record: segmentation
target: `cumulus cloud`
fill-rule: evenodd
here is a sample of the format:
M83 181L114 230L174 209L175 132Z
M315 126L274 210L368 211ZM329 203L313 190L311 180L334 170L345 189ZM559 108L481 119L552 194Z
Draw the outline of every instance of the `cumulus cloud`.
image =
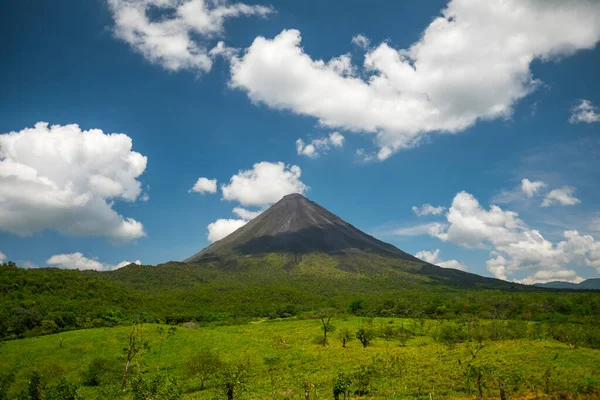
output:
M370 40L365 36L361 34L357 34L359 35L355 35L352 39L352 44L353 44L363 49L367 49L368 48L370 44Z
M74 253L53 255L45 262L48 266L66 269L92 270L103 271L109 271L118 269L133 263L141 266L140 260L136 260L135 262L123 261L115 265L102 263L95 259L86 258L82 253L78 252Z
M200 177L194 185L189 192L196 192L202 194L208 193L213 194L217 192L217 179L209 179L204 177Z
M7 258L5 254L0 251L0 263L4 262Z
M332 132L328 137L316 139L307 144L301 138L296 141L297 154L306 156L311 158L315 158L322 154L324 154L332 147L336 147L340 148L343 147L345 137L338 132Z
M564 187L556 189L551 190L546 196L540 206L545 207L558 204L559 205L568 206L575 205L581 203L581 201L573 195L575 189L571 187L565 186Z
M114 33L116 37L126 42L149 61L160 65L168 70L175 71L186 69L198 72L208 72L212 66L212 57L223 54L226 47L219 44L209 52L204 43L212 38L223 34L225 20L245 16L259 16L264 17L273 12L272 8L258 5L252 6L241 3L231 3L225 0L107 0L115 23ZM153 13L159 17L152 18Z
M445 207L440 206L436 207L432 206L433 205L426 203L428 204L424 204L420 207L414 206L412 207L412 211L418 216L436 215L440 215L445 209Z
M273 38L257 37L243 55L232 57L230 86L245 91L253 102L315 118L324 126L358 132L367 132L376 135L379 159L385 159L397 150L417 145L431 132L454 133L463 131L478 121L510 117L515 103L537 89L541 82L533 77L530 66L534 60L544 61L572 54L579 50L593 48L600 38L600 3L586 0L570 0L567 7L563 2L535 0L497 0L477 2L466 0L451 0L439 17L434 19L415 43L407 49L394 49L386 41L366 52L361 73L357 73L347 54L327 61L313 58L301 48L301 33L296 30L285 30Z
M600 113L598 113L598 107L592 104L589 100L581 99L578 105L574 106L571 110L571 115L568 121L572 124L581 123L592 123L600 121Z
M429 230L430 235L438 238L443 241L447 241L467 247L480 247L486 242L491 242L495 244L500 244L515 241L517 237L517 233L524 225L516 212L506 211L492 204L489 211L482 208L474 196L464 191L456 195L447 214L449 225L447 229L440 225L433 227Z
M146 169L147 158L139 153L132 151L132 140L125 134L106 134L98 128L84 131L77 125L54 125L49 127L47 123L39 122L32 128L0 135L0 230L21 235L28 235L48 229L56 230L64 234L78 236L105 236L117 241L133 240L145 235L142 223L120 215L112 208L115 201L134 202L142 195L141 183L138 179Z
M239 219L219 219L208 225L208 241L214 242L223 238L244 225L250 220L261 214L269 205L278 201L285 195L293 193L305 193L309 188L300 180L301 174L301 168L295 165L287 165L282 162L260 162L253 165L251 170L241 170L236 174L232 176L229 183L220 185L224 200L239 202L243 206L251 206L260 207L260 210L252 211L240 206L235 207L232 211Z
M491 248L490 257L486 264L489 271L497 278L507 280L517 272L531 274L526 279L517 281L524 283L546 282L559 279L574 282L582 280L570 266L575 265L591 267L600 273L600 242L595 241L592 236L582 235L576 231L565 231L563 235L565 239L555 244L548 240L537 230L530 228L515 212L503 210L499 207L492 205L489 210L485 210L474 196L464 191L457 194L447 214L448 227L441 226L432 227L429 232L431 236L466 247Z
M247 221L251 220L255 218L263 212L263 210L255 211L251 211L242 207L235 207L232 211L233 213L243 220Z
M231 177L229 184L223 184L221 188L223 195L223 199L231 201L236 201L245 206L264 206L275 202L279 200L284 196L291 193L303 193L309 189L300 179L301 175L301 168L295 165L290 166L280 162L273 163L269 162L260 162L255 164L251 170L241 170L235 175Z
M208 230L208 240L212 243L225 237L246 224L248 221L240 219L219 219L214 222L209 224L207 228Z
M439 266L443 268L449 268L466 271L468 267L456 260L452 260L444 261L440 260L439 255L440 250L438 248L432 252L426 251L420 251L414 256L426 262Z
M529 198L531 198L541 189L547 186L543 181L533 181L533 182L528 179L523 179L521 182L521 189L524 194Z

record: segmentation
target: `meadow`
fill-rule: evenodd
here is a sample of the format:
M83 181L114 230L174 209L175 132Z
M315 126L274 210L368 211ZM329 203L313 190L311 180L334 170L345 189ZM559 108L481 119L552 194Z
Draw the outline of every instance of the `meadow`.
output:
M600 350L591 348L583 338L576 338L576 328L560 335L556 327L534 322L502 320L446 320L356 317L325 310L320 313L285 319L262 319L239 325L217 326L144 324L80 330L3 342L0 348L1 399L59 398L108 399L221 399L325 399L482 398L597 398L600 388ZM361 329L371 340L366 347L355 336ZM327 328L327 342L323 344L324 324ZM123 374L129 354L130 370Z

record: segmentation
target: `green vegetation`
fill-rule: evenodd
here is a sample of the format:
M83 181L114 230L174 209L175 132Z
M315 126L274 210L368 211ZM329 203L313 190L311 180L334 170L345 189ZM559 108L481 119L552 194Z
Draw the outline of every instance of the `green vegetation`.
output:
M547 324L522 321L487 321L475 319L454 321L332 316L339 332L367 330L376 334L366 349L359 341L346 342L345 349L334 341L325 346L314 342L315 335L322 334L322 322L316 312L308 319L295 318L257 321L243 325L190 328L178 327L167 341L161 331L171 326L146 324L133 327L98 328L5 342L0 353L0 398L53 399L147 399L304 399L306 390L311 399L354 398L361 396L376 399L472 397L498 398L578 396L591 399L600 392L600 350L583 347L572 347L553 338L554 332ZM125 372L132 335L147 348L130 361L129 371ZM403 345L397 337L388 333L401 331L411 335Z
M291 268L286 254L271 254L266 256L243 258L203 264L168 263L154 267L132 265L113 272L75 271L52 269L22 269L9 264L0 265L0 337L5 340L51 334L63 331L134 324L138 322L176 324L191 322L201 324L239 324L258 318L288 318L316 310L328 308L358 316L445 319L472 317L487 319L512 319L561 323L577 323L587 332L600 314L600 292L552 291L505 284L499 287L489 283L468 283L461 285L439 278L412 273L413 263L376 256L363 260L369 267L359 267L356 259L334 258L327 255L307 255Z
M600 292L557 291L513 285L468 275L454 280L452 272L424 273L415 262L364 254L354 257L309 254L291 257L285 253L207 261L202 264L170 263L154 267L131 265L113 272L71 271L52 269L24 270L11 263L0 265L0 374L0 399L145 399L164 400L187 399L346 399L360 397L377 399L471 397L521 398L532 397L597 398L600 388Z

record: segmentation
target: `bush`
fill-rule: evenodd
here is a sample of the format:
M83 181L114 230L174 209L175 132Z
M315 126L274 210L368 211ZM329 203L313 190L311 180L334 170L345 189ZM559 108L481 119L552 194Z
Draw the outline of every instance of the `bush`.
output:
M351 377L341 372L340 372L334 380L333 383L333 394L335 400L339 400L339 396L343 394L344 400L348 394L349 388L352 382Z
M82 398L78 394L78 386L69 383L65 378L61 378L57 385L47 390L44 394L44 400L78 400Z
M15 380L15 376L14 372L9 372L11 373L0 373L0 400L7 400L8 398L8 392Z
M446 345L451 346L455 345L455 344L464 342L467 338L467 334L462 327L455 324L448 323L440 326L437 330L434 339L439 342Z
M120 373L120 369L116 362L111 360L105 359L97 358L92 360L87 369L83 375L83 384L87 386L99 386L108 384L117 381Z
M179 400L182 394L182 391L175 379L169 376L157 375L152 378L146 379L141 374L136 374L131 379L130 383L131 387L131 391L134 400L145 400L149 399L158 400Z

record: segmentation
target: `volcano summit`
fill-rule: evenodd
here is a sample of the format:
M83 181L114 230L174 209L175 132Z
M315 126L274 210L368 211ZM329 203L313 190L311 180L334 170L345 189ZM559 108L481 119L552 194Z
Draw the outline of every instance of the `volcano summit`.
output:
M299 194L291 194L285 196L278 202L244 226L189 258L184 262L198 262L208 257L221 256L232 254L244 255L277 252L282 252L299 254L314 253L340 254L349 253L368 253L420 262L414 257L361 231L312 201Z

